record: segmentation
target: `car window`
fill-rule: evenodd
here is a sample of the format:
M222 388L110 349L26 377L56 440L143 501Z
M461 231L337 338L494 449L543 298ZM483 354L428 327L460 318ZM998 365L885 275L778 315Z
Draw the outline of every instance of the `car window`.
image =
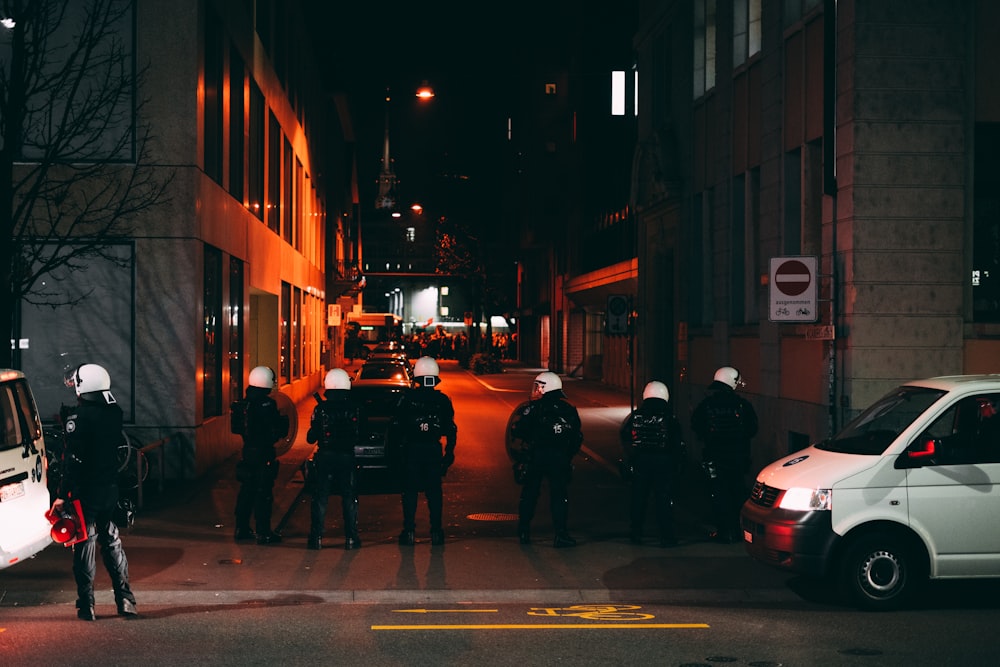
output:
M872 405L853 420L839 433L833 438L817 445L821 449L843 453L877 455L882 453L914 420L943 395L943 391L924 387L904 386L894 390Z
M359 373L358 379L380 379L405 378L405 370L399 363L378 363L374 364L368 363L363 366Z
M918 442L935 441L936 452L928 463L942 465L990 463L1000 463L1000 393L976 395L964 398L953 405L918 436Z

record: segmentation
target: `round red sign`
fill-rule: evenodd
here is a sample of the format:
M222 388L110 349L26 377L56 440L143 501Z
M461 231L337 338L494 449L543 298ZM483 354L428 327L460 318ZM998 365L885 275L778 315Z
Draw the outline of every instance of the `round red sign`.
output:
M775 287L786 296L798 296L809 288L812 278L809 268L802 262L798 260L788 260L779 265L775 271L774 276Z

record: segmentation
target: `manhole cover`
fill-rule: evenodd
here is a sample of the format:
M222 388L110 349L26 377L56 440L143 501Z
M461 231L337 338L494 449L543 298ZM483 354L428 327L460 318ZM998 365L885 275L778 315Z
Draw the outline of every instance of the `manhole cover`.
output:
M219 564L226 565L239 565L243 563L242 559L223 559L219 561Z
M467 516L468 520L479 521L515 521L519 518L517 514L505 513L475 513Z

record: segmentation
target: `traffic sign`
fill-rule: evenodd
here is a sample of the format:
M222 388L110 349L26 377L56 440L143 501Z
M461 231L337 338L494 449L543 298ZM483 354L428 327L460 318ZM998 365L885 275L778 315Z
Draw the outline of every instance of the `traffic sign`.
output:
M817 258L813 256L801 256L797 257L775 257L770 259L769 293L770 298L769 313L769 320L777 322L815 322L818 318Z

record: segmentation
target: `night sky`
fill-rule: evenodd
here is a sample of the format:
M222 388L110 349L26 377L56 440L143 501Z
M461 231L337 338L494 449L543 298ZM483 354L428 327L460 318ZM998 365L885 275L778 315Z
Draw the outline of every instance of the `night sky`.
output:
M385 118L385 88L391 90L390 147L400 185L400 199L425 200L436 196L441 184L461 179L471 189L488 188L496 182L505 130L510 82L522 68L538 61L540 53L555 46L561 37L552 16L559 16L561 2L526 3L521 0L502 3L435 2L337 2L329 0L304 0L318 54L329 89L348 92L355 107L363 206L367 206L375 193L367 194L379 171ZM430 103L418 103L412 94L425 80L434 88L437 97ZM488 199L489 194L471 196Z

